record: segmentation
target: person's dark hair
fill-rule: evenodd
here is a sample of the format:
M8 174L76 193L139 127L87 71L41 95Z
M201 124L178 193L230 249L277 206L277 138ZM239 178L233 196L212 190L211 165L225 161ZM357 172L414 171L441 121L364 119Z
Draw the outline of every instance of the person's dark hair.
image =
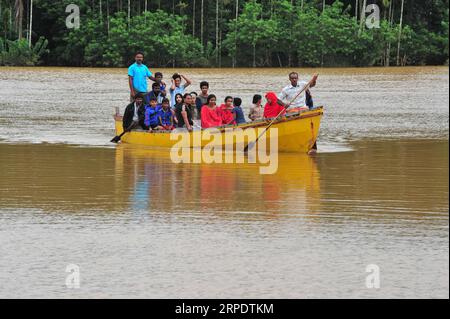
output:
M195 92L191 92L190 94L191 96L194 95L197 97L199 95Z
M289 74L289 78L290 78L294 75L298 76L297 77L300 75L296 72L292 72Z
M228 102L226 101L230 99L233 100L233 97L231 96L227 96L224 100L224 102Z
M206 81L202 81L200 84L200 89L201 89L206 86L207 87L209 88L209 83Z
M213 94L212 94L208 96L207 100L207 104L209 104L211 100L211 99L215 98L217 101L217 97Z
M165 98L162 100L162 104L169 103L170 105L170 100L167 98Z
M142 93L137 93L134 98L135 100L138 99L144 99L144 97Z
M174 80L178 79L182 79L181 78L180 74L176 73L172 76L173 81Z
M180 97L181 97L182 101L181 103L184 103L184 98L182 94L178 93L179 94L176 94L174 99L176 104L177 104L177 98Z
M253 104L257 104L258 102L262 100L262 96L258 94L256 94L255 96L254 94L253 100Z
M144 57L145 56L143 52L141 51L137 51L135 55L135 57L138 55L142 55Z
M234 98L233 104L238 107L240 107L242 104L242 99L237 97L238 98Z
M155 78L159 76L163 77L163 74L160 72L156 72L155 74Z
M156 101L157 103L158 99L155 97L151 97L149 101L152 102L152 101Z
M189 93L185 93L183 96L183 100L187 99L185 98L192 95Z
M155 83L152 84L152 88L160 88L160 84L155 82Z

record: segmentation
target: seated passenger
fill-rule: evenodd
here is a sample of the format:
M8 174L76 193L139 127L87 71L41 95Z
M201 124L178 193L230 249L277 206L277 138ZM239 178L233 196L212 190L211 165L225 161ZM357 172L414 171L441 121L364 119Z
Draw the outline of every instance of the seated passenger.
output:
M207 100L209 96L209 92L208 94L209 88L209 83L205 81L202 81L200 84L201 93L197 97L196 101L197 113L197 119L200 120L201 120L201 110L203 106L207 104Z
M220 111L216 104L217 99L215 95L209 95L207 100L207 104L202 107L201 110L201 120L202 128L204 129L213 127L222 126L223 125L222 116Z
M249 116L250 120L255 121L263 119L264 108L261 106L262 102L262 96L257 94L258 95L254 95L253 100L253 105L250 110Z
M161 107L158 112L159 123L161 127L165 130L171 130L175 129L174 122L174 115L175 115L174 111L170 109L170 102L168 99L164 99Z
M241 124L245 124L246 122L244 114L241 106L242 104L242 99L238 98L234 98L233 105L234 103L234 108L232 112L233 112L236 124L238 125Z
M193 121L191 109L191 99L192 99L190 94L185 94L184 97L177 93L176 97L176 101L177 103L175 109L175 113L178 125L177 124L178 128L185 128L189 131L193 131Z
M144 120L145 118L145 112L144 99L143 94L139 93L134 96L134 102L128 105L125 110L123 118L123 128L125 131L134 129L139 127L144 128L145 126Z
M145 114L144 129L149 131L150 133L154 130L159 130L164 129L160 126L158 117L159 109L156 98L152 98L150 101L150 105L145 106Z
M286 113L286 108L282 102L278 99L277 95L273 92L269 92L266 94L267 104L265 105L264 114L264 118L275 118L281 115L285 115Z
M197 101L198 95L196 92L191 92L190 94L192 99L191 104L190 103L193 119L194 121L200 118L198 113L196 101Z
M219 108L222 118L222 125L235 125L236 123L235 118L233 112L233 97L229 96L225 98L225 103L220 106Z
M164 96L161 90L161 85L155 82L155 83L152 84L152 91L146 95L146 104L149 105L150 103L150 99L155 98L157 99L157 103L160 104L161 104L163 99L164 99L165 95Z

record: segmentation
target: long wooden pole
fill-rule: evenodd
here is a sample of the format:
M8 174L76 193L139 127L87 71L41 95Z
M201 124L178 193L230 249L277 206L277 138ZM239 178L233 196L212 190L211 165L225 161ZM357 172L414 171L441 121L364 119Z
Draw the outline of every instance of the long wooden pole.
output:
M259 140L271 127L292 103L304 92L310 88L317 79L318 75L316 74L308 83L292 100L287 106L287 107L280 112L270 123L266 128L258 137L253 143L249 143L244 149L244 153L248 153L248 150L254 147Z

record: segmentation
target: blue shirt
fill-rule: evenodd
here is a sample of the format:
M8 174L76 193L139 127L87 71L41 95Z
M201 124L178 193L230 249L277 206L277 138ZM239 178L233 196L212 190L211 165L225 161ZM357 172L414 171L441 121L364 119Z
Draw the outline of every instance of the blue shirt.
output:
M236 105L232 111L232 112L236 114L236 123L238 124L242 124L246 123L245 117L243 111L241 107L237 107Z
M148 67L143 64L139 65L135 63L129 67L128 71L128 75L132 77L133 77L133 86L136 91L142 93L147 93L148 88L147 83L147 78L152 76L152 74L148 68Z
M170 89L171 99L171 107L174 107L176 103L175 98L176 95L179 94L184 95L185 89L185 85L180 85L180 87L175 87L175 90Z
M168 111L163 111L165 110L161 108L158 113L158 117L161 118L162 125L172 125L172 111L169 109L166 110Z
M145 115L145 122L144 122L146 126L155 126L159 125L159 117L158 119L159 108L157 107L154 108L150 106L146 106Z
M152 98L156 98L157 100L158 105L161 105L164 98L164 97L160 92L157 96L154 91L151 91L150 93L145 96L145 101L148 106L150 103L150 99Z

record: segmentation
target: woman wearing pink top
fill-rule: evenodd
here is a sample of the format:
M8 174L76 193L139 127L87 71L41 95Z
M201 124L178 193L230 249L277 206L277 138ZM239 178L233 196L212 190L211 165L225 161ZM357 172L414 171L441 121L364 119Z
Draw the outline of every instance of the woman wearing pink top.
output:
M202 128L204 129L213 127L222 126L223 124L221 113L219 109L216 104L217 99L215 95L210 95L207 100L207 104L201 108L201 118Z

